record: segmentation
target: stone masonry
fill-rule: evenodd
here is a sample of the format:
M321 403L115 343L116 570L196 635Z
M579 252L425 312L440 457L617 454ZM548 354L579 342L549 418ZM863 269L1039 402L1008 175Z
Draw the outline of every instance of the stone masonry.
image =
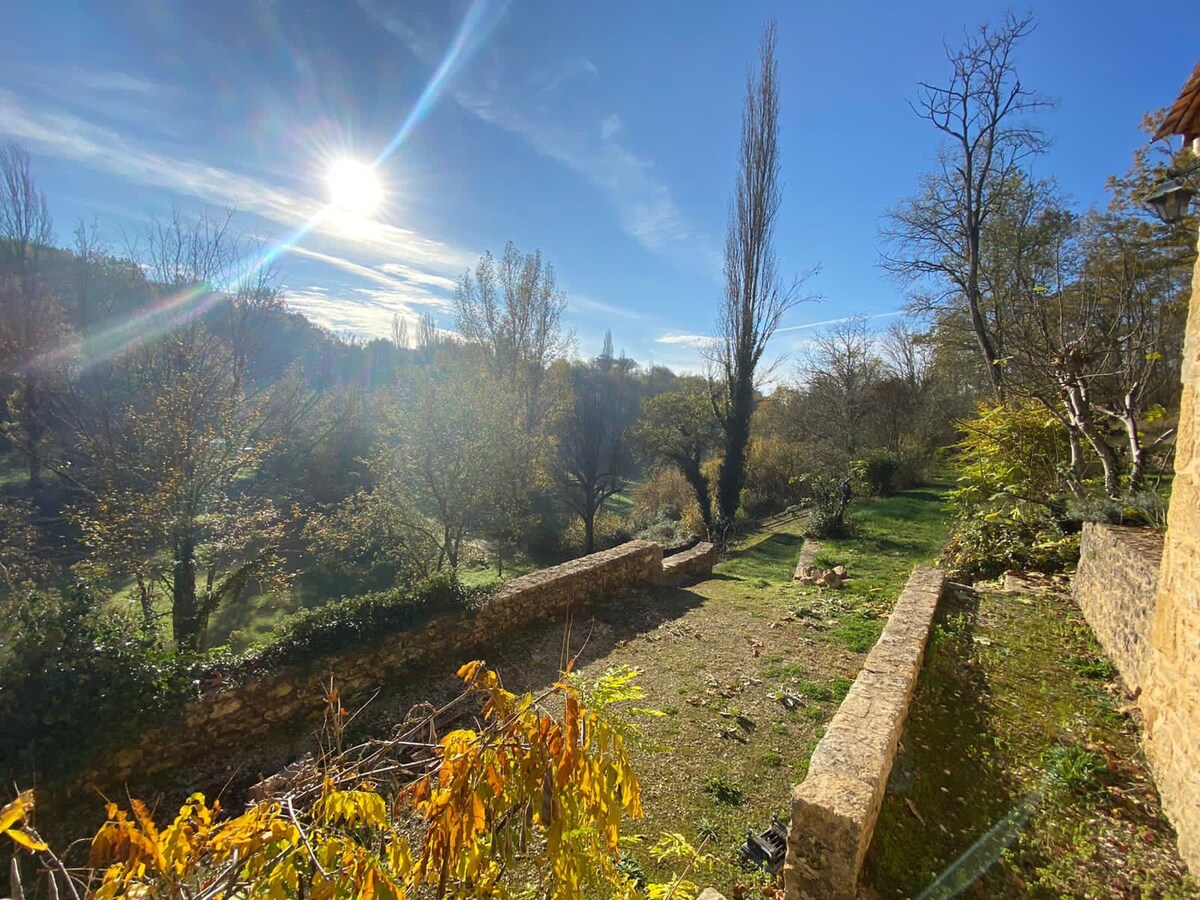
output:
M856 896L859 873L872 836L923 658L927 638L944 584L944 573L932 568L916 567L897 601L880 638L865 661L861 671L811 757L807 778L794 788L784 878L786 900L850 900Z
M1200 258L1193 275L1182 365L1182 395L1176 446L1175 473L1156 602L1150 628L1152 676L1144 687L1139 702L1144 717L1147 753L1165 810L1178 831L1180 855L1193 871L1200 871L1200 450L1197 446L1200 432Z
M1085 523L1081 544L1080 562L1073 583L1073 594L1094 634L1108 656L1118 667L1129 690L1139 694L1148 681L1152 656L1150 649L1150 629L1155 607L1163 545L1162 536L1145 529Z
M83 787L113 790L132 778L186 768L192 763L249 745L273 730L304 724L321 715L323 690L333 672L345 704L352 706L367 699L379 687L412 671L436 665L450 670L493 644L497 637L540 621L559 618L599 597L618 595L664 579L662 546L648 541L634 541L506 582L483 607L466 613L440 617L416 629L376 637L339 655L316 658L304 666L286 665L254 674L235 684L213 687L184 705L177 723L145 730L134 744L109 755L102 766L84 775ZM702 544L680 558L673 568L694 578L710 574L716 553L711 544Z

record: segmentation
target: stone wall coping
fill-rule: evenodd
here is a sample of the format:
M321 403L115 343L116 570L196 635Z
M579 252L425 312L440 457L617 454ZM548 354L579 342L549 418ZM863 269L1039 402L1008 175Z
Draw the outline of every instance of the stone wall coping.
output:
M927 638L945 582L944 573L934 568L916 567L896 602L883 631L811 757L806 779L792 791L792 810L784 879L787 900L810 898L855 898L860 871L872 836L915 685L920 672Z

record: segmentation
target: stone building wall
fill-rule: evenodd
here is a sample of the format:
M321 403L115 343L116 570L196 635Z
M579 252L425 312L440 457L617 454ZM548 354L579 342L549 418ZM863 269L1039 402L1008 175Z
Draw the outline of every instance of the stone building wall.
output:
M1180 855L1193 871L1200 871L1200 447L1200 267L1199 258L1193 277L1182 364L1182 397L1176 442L1175 473L1166 533L1160 558L1145 538L1135 538L1126 530L1094 525L1085 530L1075 595L1095 633L1130 688L1137 692L1143 719L1143 743L1165 810L1177 831Z
M1144 688L1139 703L1143 711L1147 731L1146 748L1165 807L1179 834L1179 852L1192 870L1200 873L1200 447L1200 318L1200 258L1194 274L1183 356L1181 408L1176 442L1175 473L1156 603L1150 631L1154 676Z
M334 656L321 656L301 666L283 665L225 687L218 686L185 703L176 722L146 730L135 743L108 756L104 765L87 773L83 780L85 788L116 789L133 777L151 776L251 744L273 730L304 723L319 710L330 672L334 672L344 705L352 708L368 698L377 688L406 673L438 664L451 670L505 633L558 617L597 598L616 595L662 580L663 560L661 545L647 541L635 541L505 582L484 607L466 613L440 617L418 628L384 636L372 636L363 645ZM710 572L714 556L709 551L701 561L692 560L690 573L699 575L705 562Z

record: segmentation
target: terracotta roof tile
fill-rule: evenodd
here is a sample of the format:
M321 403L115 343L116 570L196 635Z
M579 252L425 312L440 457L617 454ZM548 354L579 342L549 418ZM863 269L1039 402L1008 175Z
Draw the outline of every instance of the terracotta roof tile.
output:
M1200 136L1200 64L1198 64L1183 87L1178 97L1168 112L1166 117L1154 136L1157 139L1174 135L1183 135L1186 143Z

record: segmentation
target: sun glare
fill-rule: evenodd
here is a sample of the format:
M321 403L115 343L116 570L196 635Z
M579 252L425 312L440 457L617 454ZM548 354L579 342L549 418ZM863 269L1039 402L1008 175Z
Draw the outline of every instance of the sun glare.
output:
M327 179L332 206L356 216L368 216L377 210L382 201L382 189L374 168L364 163L347 158L342 158L333 163L328 172Z

